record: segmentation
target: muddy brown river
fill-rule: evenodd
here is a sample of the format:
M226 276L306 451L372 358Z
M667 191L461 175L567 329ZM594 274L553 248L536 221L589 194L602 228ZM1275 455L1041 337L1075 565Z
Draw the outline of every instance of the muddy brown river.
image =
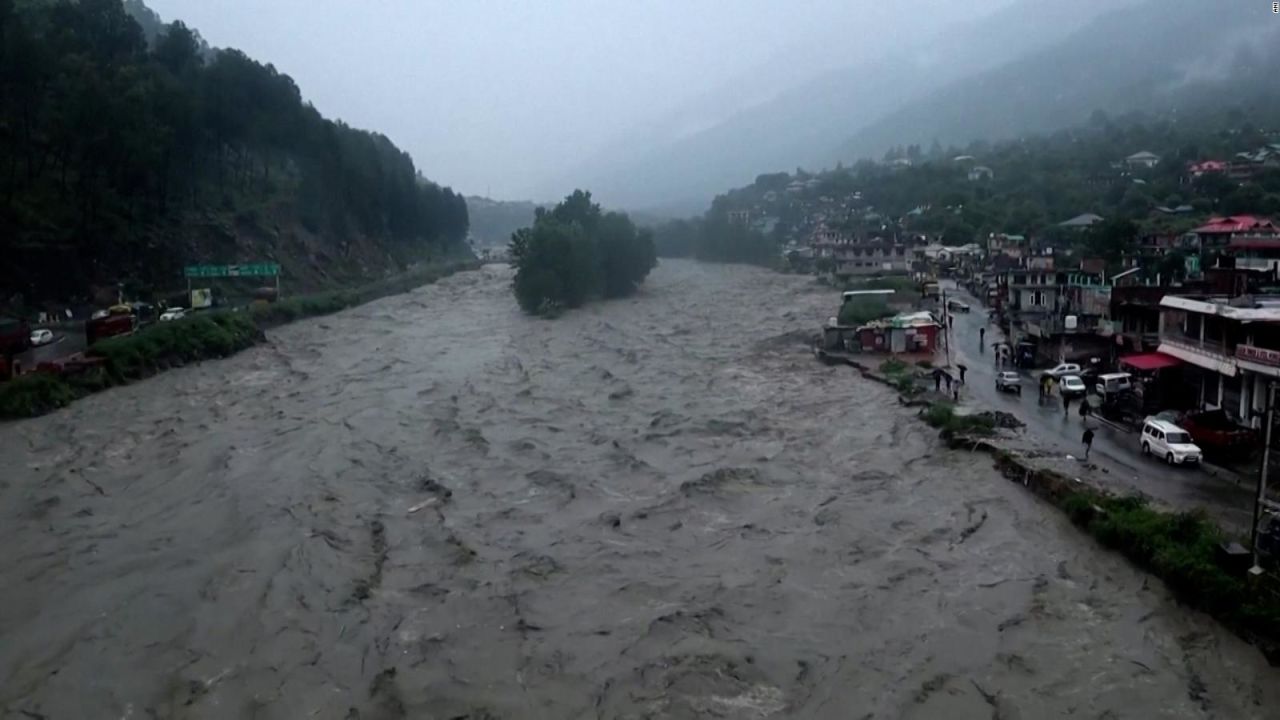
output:
M948 451L887 389L811 359L802 338L833 310L834 298L805 279L747 268L666 261L637 298L594 305L549 322L520 315L508 291L509 270L494 266L333 316L278 329L264 347L95 396L48 417L0 426L0 714L18 718L974 718L1274 718L1280 715L1280 671L1207 617L1176 605L1162 585L1078 533L1059 513L999 476L984 457Z

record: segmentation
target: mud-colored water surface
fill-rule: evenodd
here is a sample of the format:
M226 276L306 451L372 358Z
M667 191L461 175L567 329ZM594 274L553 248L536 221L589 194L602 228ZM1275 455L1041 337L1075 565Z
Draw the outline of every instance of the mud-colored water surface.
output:
M80 718L1003 718L1266 718L1280 714L1280 672L1208 618L1179 607L1160 584L1093 544L1053 510L996 474L985 458L947 451L885 388L812 360L802 341L834 304L808 280L752 269L667 261L637 298L594 305L550 322L521 316L513 306L505 267L460 274L418 291L275 331L268 346L95 396L45 418L0 426L0 713L7 717Z

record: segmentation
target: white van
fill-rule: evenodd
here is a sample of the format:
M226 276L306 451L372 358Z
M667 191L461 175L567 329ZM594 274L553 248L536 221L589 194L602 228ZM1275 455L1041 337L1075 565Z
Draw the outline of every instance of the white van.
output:
M1167 421L1150 417L1145 420L1141 435L1141 447L1143 454L1161 457L1169 464L1195 464L1200 462L1202 457L1201 449L1193 443L1190 434L1179 426Z
M1095 387L1096 394L1104 397L1110 394L1125 392L1133 388L1131 373L1108 373L1097 376L1098 381Z

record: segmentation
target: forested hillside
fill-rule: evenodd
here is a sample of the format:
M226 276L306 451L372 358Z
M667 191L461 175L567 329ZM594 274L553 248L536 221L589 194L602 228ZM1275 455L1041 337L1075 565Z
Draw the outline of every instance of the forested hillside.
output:
M1143 233L1182 232L1213 215L1255 214L1280 217L1280 123L1280 112L1254 105L1188 115L1148 117L1137 113L1113 118L1099 111L1088 122L1055 133L999 142L977 141L962 147L908 145L890 149L883 162L861 161L854 166L821 173L775 173L760 175L753 184L719 195L703 217L657 225L654 240L660 255L738 262L777 263L786 244L807 245L817 224L854 231L926 233L952 245L984 240L990 233L1018 234L1066 244L1085 238L1095 243L1088 251L1116 261L1127 242ZM1087 212L1108 220L1088 236L1073 232L1059 224ZM1130 166L1124 159L1138 152L1152 152L1160 159L1154 167ZM1222 164L1219 170L1196 173L1191 166L1209 160ZM970 171L980 166L986 173L975 178Z
M0 279L0 300L34 302L85 296L93 285L122 283L139 296L182 285L181 266L197 262L278 261L294 287L344 283L379 275L427 257L463 252L469 217L463 197L422 177L411 159L387 138L326 119L308 103L290 77L235 50L210 50L192 30L176 22L162 27L151 17L147 34L119 0L0 0Z

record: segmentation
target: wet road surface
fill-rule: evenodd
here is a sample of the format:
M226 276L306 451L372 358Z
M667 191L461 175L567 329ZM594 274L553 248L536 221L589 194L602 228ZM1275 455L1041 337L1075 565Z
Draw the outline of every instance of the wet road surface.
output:
M1139 492L1178 508L1203 507L1224 525L1246 532L1251 520L1253 497L1253 485L1215 476L1197 467L1170 467L1159 460L1142 456L1137 434L1096 416L1088 419L1088 427L1096 432L1089 462L1107 471L1107 481L1123 491ZM1057 394L1043 403L1039 402L1036 383L1041 371L1017 370L1023 379L1021 396L996 391L994 384L995 365L990 343L1006 340L1002 331L988 320L982 306L968 293L950 284L948 295L960 297L974 309L969 313L954 313L953 360L967 366L965 393L984 406L1012 413L1027 424L1026 434L1042 447L1055 450L1060 457L1083 457L1082 435L1085 425L1078 413L1079 401L1073 400L1069 414L1064 414L1061 398ZM980 327L986 327L985 349L979 350ZM1091 396L1091 403L1096 407L1099 400Z
M1161 585L1077 533L1061 515L997 475L984 457L948 451L884 387L813 360L804 343L839 300L807 279L747 268L666 261L637 298L595 305L550 321L525 318L514 308L505 267L460 274L415 292L277 330L265 347L97 395L44 418L1 426L0 711L6 717L85 718L1045 718L1275 718L1280 676L1257 652L1203 616L1178 607Z

